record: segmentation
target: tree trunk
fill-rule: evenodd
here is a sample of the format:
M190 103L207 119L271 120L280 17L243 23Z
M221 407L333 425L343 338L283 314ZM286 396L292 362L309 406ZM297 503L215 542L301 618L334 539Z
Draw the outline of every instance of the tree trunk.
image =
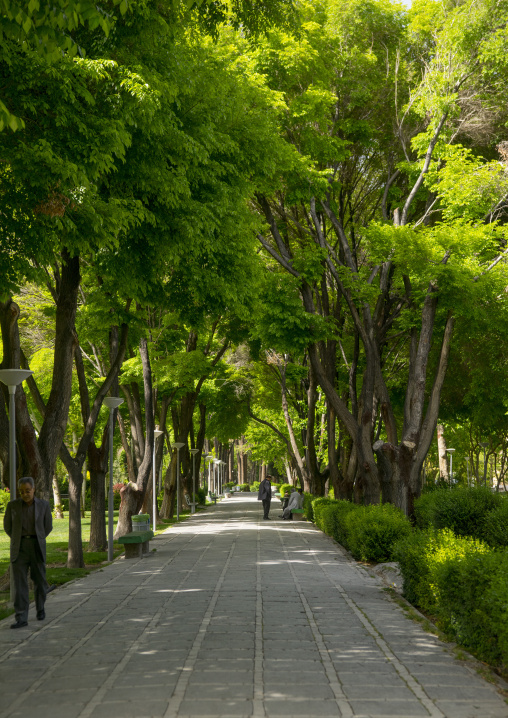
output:
M54 508L54 519L64 519L63 508L57 478L54 473L52 483L53 492Z
M88 466L90 474L91 510L90 537L88 551L107 551L106 509L106 480L108 461L109 425L109 420L104 430L102 444L99 449L93 441L88 448Z
M146 435L143 439L144 449L144 455L138 472L136 485L130 482L121 489L121 502L117 527L114 538L119 538L132 530L132 524L131 517L133 513L138 513L143 504L144 497L150 479L153 459L154 433L153 389L151 368L147 339L142 337L139 344L139 350L142 364L143 378ZM141 440L141 433L139 438Z
M171 460L167 468L164 480L164 495L160 513L161 518L166 520L173 518L175 505L176 489L176 450L174 450Z
M447 449L446 442L444 434L444 429L443 425L439 424L437 426L437 442L438 448L439 466L440 478L449 483L449 476L447 460Z
M72 473L69 474L69 536L67 566L69 568L84 568L85 565L83 555L83 551L81 525L81 493L83 477L80 469L74 466Z

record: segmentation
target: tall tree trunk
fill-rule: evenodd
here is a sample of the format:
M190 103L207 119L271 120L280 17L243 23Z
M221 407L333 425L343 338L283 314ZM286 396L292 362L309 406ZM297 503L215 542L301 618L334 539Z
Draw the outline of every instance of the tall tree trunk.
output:
M176 450L174 450L164 478L164 493L162 505L160 511L161 518L167 520L173 517L174 513L176 492Z
M88 448L88 467L90 474L91 512L90 537L88 551L104 551L107 549L106 512L106 478L108 462L109 422L107 422L103 434L102 442L100 447L96 446L95 442L91 442Z
M132 531L132 525L131 516L139 511L142 505L150 477L152 464L152 455L154 443L154 430L155 426L154 417L152 374L147 340L143 337L140 341L139 348L143 371L143 378L146 434L144 438L144 455L138 472L136 485L130 482L121 489L121 501L117 527L115 538L118 538Z
M437 424L437 443L438 447L439 467L440 478L448 482L449 480L449 476L447 460L447 449L446 442L444 434L444 428L442 424Z
M56 474L54 473L52 483L53 492L54 510L54 515L55 519L64 519L62 502Z

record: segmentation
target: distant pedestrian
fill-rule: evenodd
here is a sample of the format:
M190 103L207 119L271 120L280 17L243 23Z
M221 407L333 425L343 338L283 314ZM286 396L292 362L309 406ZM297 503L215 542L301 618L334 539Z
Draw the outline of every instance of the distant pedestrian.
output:
M16 622L10 626L14 629L28 625L29 594L28 579L28 569L34 584L37 620L45 620L45 601L49 588L46 579L46 538L52 530L52 519L50 507L47 501L35 497L34 481L32 477L24 477L17 482L20 498L8 502L4 518L4 528L10 539L10 558L13 570L14 586L14 605Z
M263 517L264 520L269 520L269 515L272 491L271 483L270 479L273 477L271 475L267 475L265 479L261 481L258 494L258 500L262 500L264 514Z

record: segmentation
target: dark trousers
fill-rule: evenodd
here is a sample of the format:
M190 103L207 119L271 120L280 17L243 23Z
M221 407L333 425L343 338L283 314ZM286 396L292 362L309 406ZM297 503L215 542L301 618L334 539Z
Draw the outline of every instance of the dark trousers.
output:
M264 513L264 519L268 518L269 510L270 512L271 497L266 497L268 498L262 499L262 501Z
M17 620L24 622L28 620L29 599L28 570L30 570L30 576L34 584L35 599L37 612L43 610L45 602L48 586L46 579L46 570L36 538L22 538L17 559L12 562L15 594L14 601L15 616Z

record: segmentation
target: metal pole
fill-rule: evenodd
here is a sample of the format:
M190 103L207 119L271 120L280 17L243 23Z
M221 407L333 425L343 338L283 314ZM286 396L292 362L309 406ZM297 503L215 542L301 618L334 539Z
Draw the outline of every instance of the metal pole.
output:
M193 469L193 499L191 509L191 514L194 514L196 510L196 471L195 462L196 456L200 450L195 448L190 450L192 455Z
M8 386L9 394L9 461L10 483L10 500L13 501L16 499L16 448L15 423L15 396L16 386ZM10 601L13 605L15 596L14 585L14 575L12 563L10 563Z
M114 450L113 431L114 425L113 420L114 408L110 408L110 418L109 455L109 488L108 511L108 561L113 561L113 534L114 512L113 485L113 454Z
M152 511L152 530L155 535L156 523L156 481L155 458L155 444L156 438L154 435L153 450L153 461L152 465L153 481L152 494L153 492Z
M16 386L8 386L9 394L9 454L10 486L10 500L12 501L16 499L16 447L15 424L15 398Z
M487 470L486 451L486 444L483 445L484 451L484 485L486 488L487 484Z
M453 455L454 454L450 453L450 481L452 485L453 483L453 462L452 464Z
M177 448L177 498L176 496L177 504L177 521L179 521L179 514L180 492L180 469L179 454L180 448Z
M191 508L191 513L194 514L195 512L196 495L195 478L195 451L193 451L193 504Z

